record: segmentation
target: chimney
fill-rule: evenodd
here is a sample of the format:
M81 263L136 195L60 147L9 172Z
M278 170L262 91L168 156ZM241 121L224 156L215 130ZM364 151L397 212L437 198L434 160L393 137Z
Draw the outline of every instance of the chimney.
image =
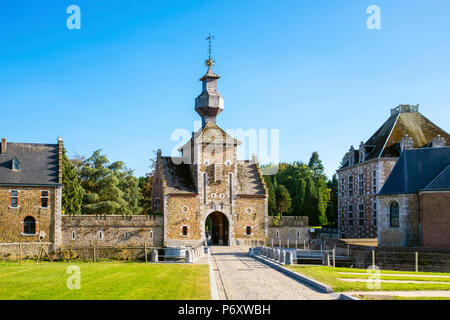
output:
M445 138L440 135L436 135L438 136L432 140L431 143L431 147L436 148L446 147L447 145Z
M412 138L407 134L404 135L400 142L400 147L401 151L408 149L412 149L414 145L414 142Z
M7 142L6 138L2 138L1 141L1 149L0 153L2 154L6 154L7 146Z
M63 166L63 141L62 137L58 137L58 183L61 184L62 184Z

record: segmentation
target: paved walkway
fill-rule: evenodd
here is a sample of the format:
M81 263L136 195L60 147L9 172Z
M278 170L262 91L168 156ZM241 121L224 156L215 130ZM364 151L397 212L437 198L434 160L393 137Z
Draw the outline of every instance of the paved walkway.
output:
M220 300L327 300L335 298L328 294L322 294L307 286L302 284L256 260L247 256L248 249L234 246L230 247L213 246L211 249L213 265Z

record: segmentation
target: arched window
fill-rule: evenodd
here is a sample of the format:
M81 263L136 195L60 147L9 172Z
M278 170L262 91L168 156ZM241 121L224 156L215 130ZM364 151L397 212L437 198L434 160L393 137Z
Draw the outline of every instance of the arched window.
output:
M399 226L399 204L396 202L392 202L390 206L390 227L394 228L398 228Z
M35 235L36 233L36 222L34 218L30 216L29 216L25 218L23 222L23 233L27 235Z

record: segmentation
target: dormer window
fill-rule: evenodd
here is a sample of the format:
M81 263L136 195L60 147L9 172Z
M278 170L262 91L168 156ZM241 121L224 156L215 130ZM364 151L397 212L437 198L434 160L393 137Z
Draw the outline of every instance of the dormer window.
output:
M20 163L17 158L14 158L11 162L11 169L14 171L18 171L20 167Z

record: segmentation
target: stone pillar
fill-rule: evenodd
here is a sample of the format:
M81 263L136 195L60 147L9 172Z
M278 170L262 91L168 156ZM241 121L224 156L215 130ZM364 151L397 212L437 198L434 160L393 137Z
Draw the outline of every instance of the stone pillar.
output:
M281 250L280 257L279 261L280 261L281 264L284 264L285 262L285 258L286 252L289 252L285 250Z
M193 263L193 251L191 249L187 249L189 250L186 250L185 258L185 262L188 263Z
M151 256L151 261L154 262L158 262L159 258L158 260L158 252L155 248L153 251L152 249Z
M287 251L285 259L285 264L288 265L292 265L293 263L293 257L292 252L288 251Z

